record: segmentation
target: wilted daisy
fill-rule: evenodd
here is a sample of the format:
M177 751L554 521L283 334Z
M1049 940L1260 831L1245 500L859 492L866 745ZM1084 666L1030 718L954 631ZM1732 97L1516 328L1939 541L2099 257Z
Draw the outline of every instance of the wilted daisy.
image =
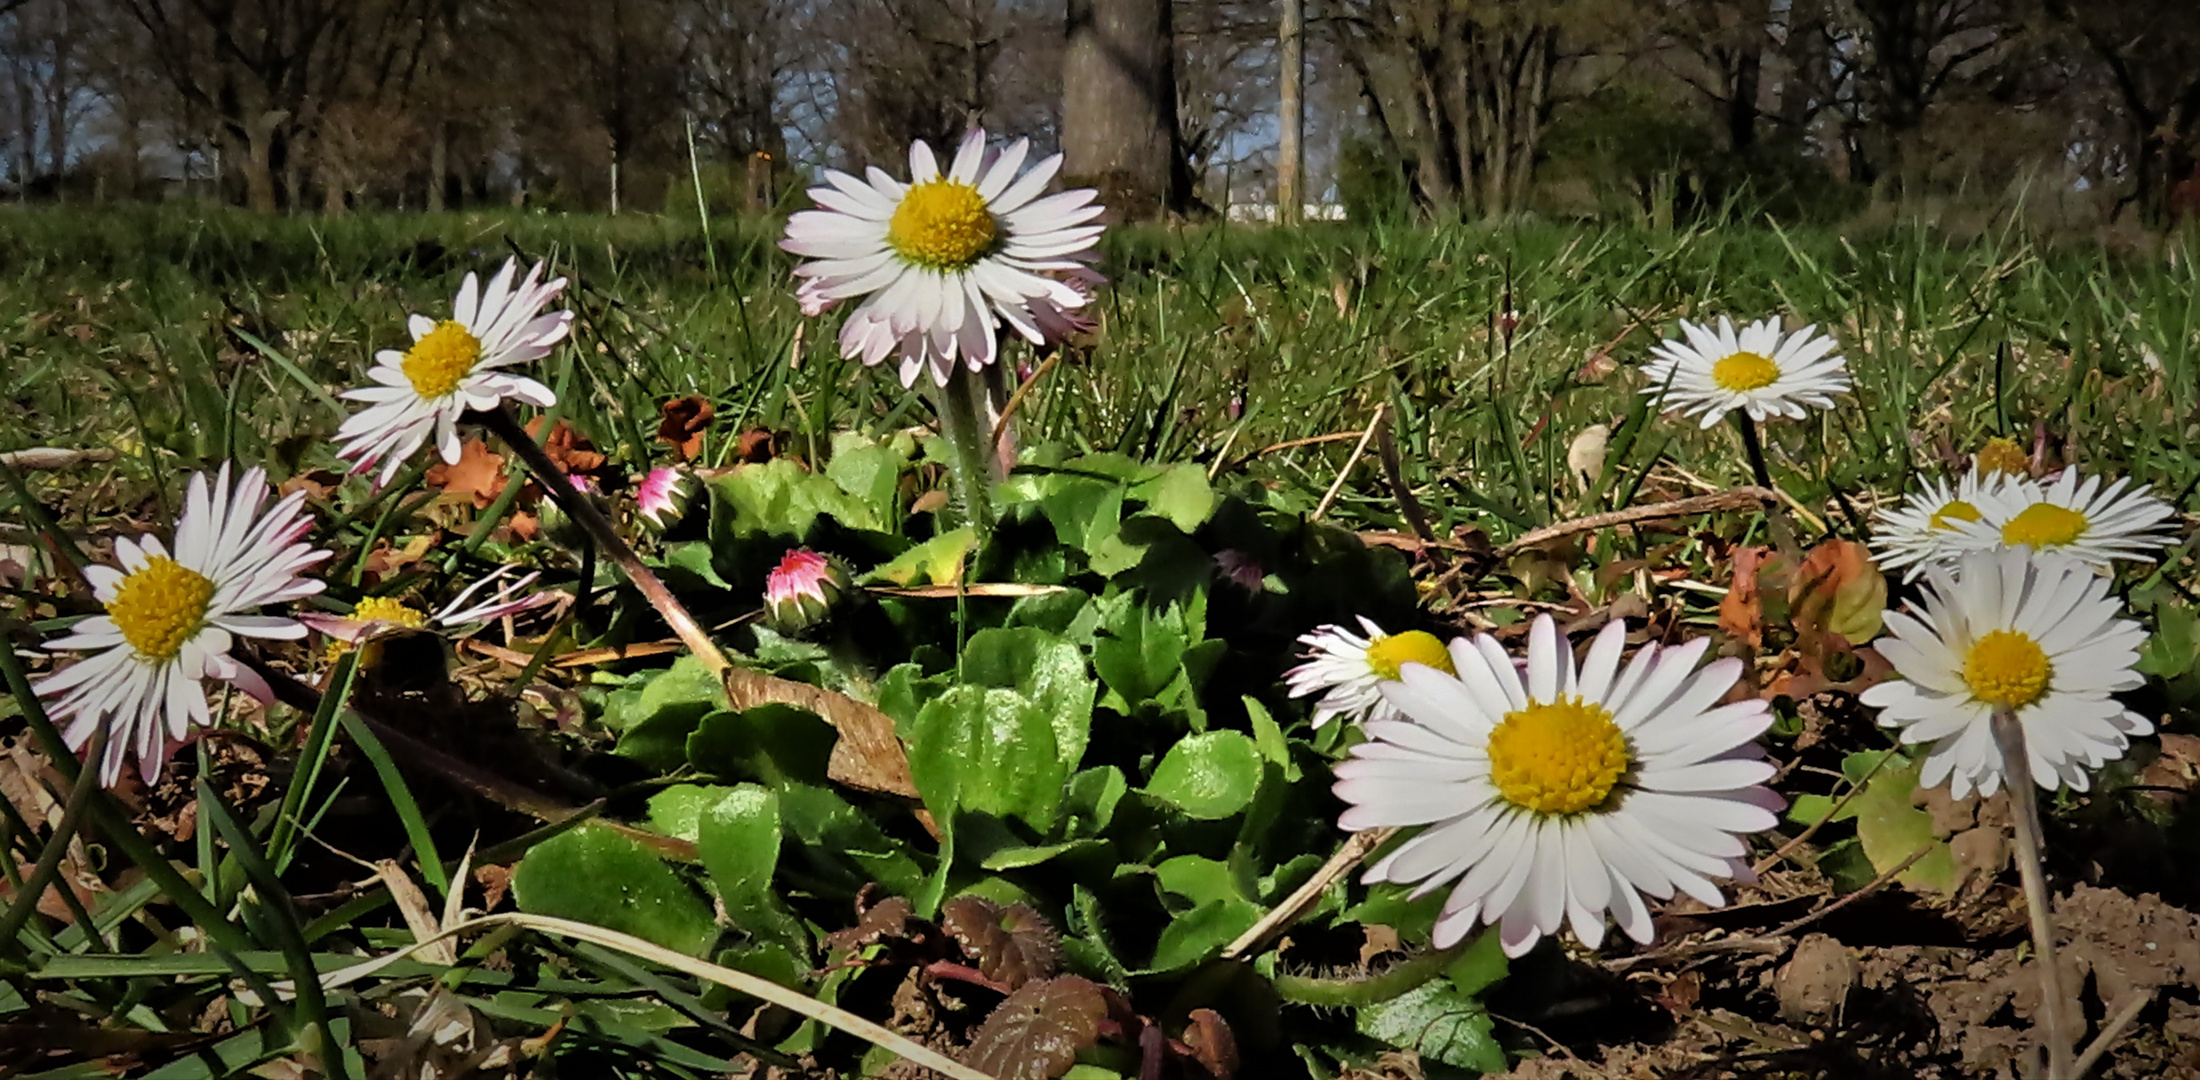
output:
M1777 318L1761 320L1736 331L1731 321L1722 315L1716 328L1683 320L1679 323L1686 341L1668 339L1652 349L1656 358L1643 366L1647 393L1659 396L1659 408L1701 418L1701 426L1709 428L1734 409L1742 409L1752 420L1762 421L1770 417L1802 418L1809 408L1832 408L1832 397L1850 389L1850 379L1833 338L1816 334L1813 324L1783 338Z
M537 571L510 580L508 566L474 583L443 607L431 613L414 606L397 597L379 596L362 598L346 616L302 612L298 620L332 639L334 644L347 647L387 630L434 627L458 632L557 602L562 593L526 591L541 577ZM487 599L476 601L476 596L489 587L496 586ZM341 652L341 648L331 648L331 657Z
M173 553L155 536L118 540L115 551L120 567L88 566L85 573L106 613L78 622L69 634L50 643L54 650L90 651L94 654L41 679L36 688L56 722L67 721L65 740L81 752L104 722L113 728L97 771L102 786L116 782L125 757L135 754L143 780L153 782L167 758L195 727L209 726L213 718L203 683L210 679L231 683L265 701L273 698L257 674L228 655L234 635L281 639L302 638L306 628L292 618L252 614L257 608L318 593L324 584L299 575L331 554L300 542L313 525L304 511L304 492L292 493L261 514L270 488L261 469L247 470L232 487L226 462L213 478L193 473L175 533Z
M1311 721L1316 730L1338 716L1354 722L1396 717L1378 689L1382 683L1399 679L1402 664L1419 663L1450 673L1452 657L1440 640L1421 630L1388 635L1372 620L1359 616L1364 637L1336 624L1323 625L1297 639L1305 649L1306 662L1288 671L1285 675L1291 698L1320 694Z
M1907 566L1904 581L1916 580L1927 564L1954 561L1966 549L1964 527L1983 520L1982 505L2002 492L2012 482L2006 474L1972 468L1952 486L1941 480L1926 480L1922 490L1905 498L1901 507L1878 512L1872 547L1878 552L1881 567L1889 571Z
M2130 736L2151 733L2152 725L2110 695L2143 684L2134 667L2147 633L2107 594L2111 583L2082 564L2060 556L2006 550L1966 554L1953 570L1932 566L1920 608L1885 613L1887 633L1874 646L1902 677L1867 688L1860 700L1881 710L1879 723L1899 729L1902 743L1929 744L1919 783L1932 787L1948 780L1951 796L1992 795L2007 780L1990 723L1996 707L2010 708L2023 730L2032 778L2044 788L2088 788L2088 771L2125 753Z
M1671 898L1677 890L1715 908L1725 901L1712 879L1748 877L1744 835L1773 827L1781 800L1762 784L1776 772L1752 741L1772 723L1769 707L1756 699L1718 706L1742 670L1731 657L1697 669L1707 638L1672 647L1645 646L1622 668L1625 627L1615 620L1598 636L1577 670L1573 652L1547 615L1531 626L1524 673L1492 637L1454 640L1449 649L1457 674L1411 663L1379 691L1401 718L1370 721L1365 742L1336 771L1335 793L1351 806L1339 820L1345 830L1429 825L1368 870L1366 880L1418 884L1416 896L1456 882L1434 928L1437 947L1455 945L1479 922L1497 923L1504 952L1517 957L1566 922L1590 948L1601 943L1607 911L1634 941L1652 941L1651 916L1641 897Z
M1965 551L2022 546L2058 553L2104 570L2116 560L2152 559L2155 551L2173 542L2175 508L2150 494L2146 485L2133 486L2128 478L2119 478L2104 488L2101 476L2081 478L2076 469L2066 469L2055 479L2044 483L2018 477L1979 499L1980 520L1960 527L1958 541Z
M808 280L797 293L805 312L818 311L841 299L865 298L844 322L840 337L842 352L872 366L897 353L905 387L927 368L943 387L958 362L975 372L995 361L997 324L1003 321L1035 345L1047 338L1042 324L1087 303L1086 294L1060 276L1083 271L1102 226L1089 224L1103 212L1088 188L1039 197L1062 163L1058 153L1019 175L1030 148L1021 138L998 153L989 149L982 129L969 132L944 174L928 144L916 141L910 151L911 181L905 184L873 166L865 181L832 169L809 195L819 208L794 214L781 247L809 259L795 273Z
M419 314L410 315L409 330L414 340L409 350L381 350L368 376L378 385L345 391L342 398L371 404L345 421L339 429L340 457L355 461L353 472L365 472L384 462L377 485L387 483L414 452L432 437L444 462L456 464L462 455L455 424L465 411L494 409L507 398L543 407L555 404L555 395L541 383L501 369L542 358L567 334L573 314L568 310L539 314L567 283L564 278L539 283L544 264L538 263L515 286L516 262L509 259L483 290L472 272L466 275L457 294L451 318L438 321Z

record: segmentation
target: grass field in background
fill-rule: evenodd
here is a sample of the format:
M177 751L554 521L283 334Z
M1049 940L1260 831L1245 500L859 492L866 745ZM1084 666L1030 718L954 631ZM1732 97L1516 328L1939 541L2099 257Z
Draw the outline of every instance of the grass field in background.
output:
M2189 506L2200 462L2200 280L2189 235L2139 256L2030 236L2014 226L1955 241L1919 225L1852 235L1735 222L1670 231L1556 225L1133 228L1109 234L1095 341L1069 351L1024 409L1026 441L1053 439L1167 459L1235 460L1278 442L1363 428L1380 402L1395 408L1406 473L1442 526L1470 521L1499 537L1631 498L1652 462L1687 484L1742 483L1747 470L1732 428L1642 420L1635 367L1681 317L1780 315L1834 332L1857 376L1857 405L1769 428L1776 477L1806 506L1861 506L1992 434L2047 435L2053 457L2146 480ZM733 431L757 424L790 433L794 448L834 427L924 423L929 407L883 372L867 374L836 356L829 318L804 327L773 221L715 222L710 244L693 220L494 214L269 218L228 211L140 208L0 211L0 371L9 387L0 446L117 447L114 496L228 456L290 470L335 465L330 438L343 414L329 391L359 382L374 349L402 345L405 312L439 310L467 270L490 271L512 251L553 259L581 313L574 340L546 365L584 431L639 470L650 460L659 401L702 393L719 409L709 455L731 452ZM1260 455L1254 474L1320 491L1352 447L1343 441ZM1604 484L1587 493L1566 478L1566 449L1584 426L1620 420ZM1392 502L1368 472L1338 512L1389 525ZM82 492L94 476L48 479Z

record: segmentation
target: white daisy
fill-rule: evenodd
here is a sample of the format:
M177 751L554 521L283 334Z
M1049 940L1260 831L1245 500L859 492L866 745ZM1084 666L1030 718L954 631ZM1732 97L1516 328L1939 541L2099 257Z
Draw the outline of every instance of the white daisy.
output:
M407 324L415 343L407 351L381 350L368 376L378 385L343 392L342 398L370 403L369 407L348 418L339 429L340 457L355 460L354 472L366 472L386 461L376 484L387 484L410 456L432 437L445 463L458 463L462 451L455 425L465 411L495 409L504 399L516 399L542 408L555 404L555 396L544 384L500 369L541 359L568 333L572 311L540 312L567 284L564 278L538 283L544 265L538 262L515 287L516 261L508 260L483 290L472 272L467 274L456 296L452 318L439 321L414 313Z
M64 733L69 747L82 751L103 722L114 725L97 773L103 786L116 782L126 756L135 754L143 780L152 784L167 758L193 728L212 724L204 680L231 682L264 701L272 698L263 679L228 655L233 635L285 639L302 638L306 628L291 618L250 614L257 608L318 593L323 583L298 575L331 554L300 542L313 525L304 510L305 493L294 493L260 514L270 488L261 469L247 470L232 488L226 462L210 483L203 472L191 476L184 510L174 530L174 554L154 536L118 540L115 553L121 569L90 565L85 572L106 612L79 622L48 648L95 653L40 680L36 689L56 721L69 721Z
M1578 940L1593 948L1601 943L1606 911L1638 943L1653 940L1651 917L1641 897L1671 898L1677 889L1714 908L1725 902L1712 878L1748 879L1744 835L1773 827L1781 800L1762 784L1776 772L1752 742L1773 720L1767 704L1754 698L1718 706L1742 670L1731 657L1695 670L1709 642L1700 638L1675 647L1644 646L1622 670L1625 627L1615 620L1599 634L1580 666L1548 615L1531 626L1524 674L1489 635L1451 642L1456 676L1412 663L1380 693L1403 718L1369 722L1369 739L1336 769L1335 793L1352 807L1339 818L1344 830L1430 825L1370 868L1365 880L1418 883L1417 896L1457 881L1436 923L1435 944L1448 948L1480 922L1497 923L1504 952L1517 957L1569 921Z
M1985 502L2000 495L2013 481L2007 474L1996 471L1983 473L1974 466L1952 486L1941 480L1926 480L1922 490L1905 498L1900 508L1879 511L1872 546L1879 554L1880 565L1887 570L1908 567L1903 580L1914 581L1929 564L1948 563L1965 551L1963 526L1983 520Z
M1701 426L1708 429L1737 407L1757 422L1777 416L1800 419L1809 408L1832 408L1832 397L1850 389L1850 379L1834 338L1816 335L1813 324L1783 338L1778 319L1764 319L1737 331L1727 317L1721 315L1717 329L1683 320L1679 323L1686 341L1667 340L1652 349L1656 357L1641 369L1649 384L1643 392L1659 396L1660 408L1702 418Z
M2103 488L2101 476L2081 478L2076 469L2067 469L2046 484L2019 477L1980 498L1981 520L1960 526L1955 540L1963 551L2022 546L2054 552L2106 570L2114 560L2154 559L2154 551L2174 542L2174 507L2150 494L2146 485L2132 486L2129 478L2120 478Z
M2088 770L2123 755L2130 736L2149 734L2153 725L2109 696L2144 683L2134 667L2147 633L2108 594L2110 582L2072 559L2020 550L1967 553L1953 570L1932 566L1920 610L1884 613L1887 632L1874 646L1902 677L1866 689L1860 700L1880 710L1879 724L1900 729L1901 742L1930 744L1919 784L1930 787L1949 780L1951 796L1992 795L2007 779L1990 727L1995 707L2010 708L2023 730L2033 779L2044 788L2088 788Z
M797 294L805 312L821 311L839 299L865 298L842 326L841 352L875 366L890 353L899 353L901 382L909 386L926 367L941 386L959 361L975 372L992 363L997 353L996 324L1003 321L1035 345L1046 342L1046 327L1087 302L1087 295L1062 277L1084 271L1102 227L1092 223L1102 212L1089 188L1038 197L1061 166L1059 153L1018 175L1030 148L1021 138L998 153L988 148L982 129L969 132L944 175L927 143L912 144L907 185L873 166L864 181L833 169L825 172L827 183L808 192L819 208L792 215L782 248L810 259L794 272L807 280Z
M1420 630L1388 635L1374 621L1359 616L1365 637L1335 624L1324 625L1296 639L1307 648L1306 662L1288 671L1285 675L1291 698L1320 694L1311 721L1316 730L1338 716L1350 721L1396 718L1396 712L1385 702L1378 688L1384 682L1398 679L1402 664L1418 663L1451 672L1450 654L1436 637Z
M529 593L525 592L540 577L539 570L507 582L511 567L504 567L471 585L441 609L427 613L396 597L380 596L362 598L347 616L301 612L298 620L343 645L351 645L389 629L420 629L431 626L457 632L557 602L564 594L550 591ZM492 585L498 586L486 601L475 602L476 594Z

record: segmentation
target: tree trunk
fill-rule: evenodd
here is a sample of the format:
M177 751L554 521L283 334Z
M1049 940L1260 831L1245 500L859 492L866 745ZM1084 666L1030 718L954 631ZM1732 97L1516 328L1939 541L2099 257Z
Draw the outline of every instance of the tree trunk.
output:
M1189 199L1188 167L1182 162L1175 96L1174 47L1169 0L1069 0L1062 123L1065 183L1096 187L1111 219L1145 219L1184 209Z
M1276 191L1279 221L1289 224L1300 220L1304 197L1301 188L1301 176L1304 160L1302 146L1304 120L1303 99L1303 0L1281 0L1282 10L1279 29L1279 50L1281 69L1279 77L1279 118L1280 128Z
M272 163L272 133L264 129L246 136L241 167L245 182L248 208L259 213L274 213L278 208L277 186Z
M445 210L446 190L449 183L448 153L449 147L449 124L439 117L432 125L428 170L429 174L426 197L426 207L429 213L440 213Z

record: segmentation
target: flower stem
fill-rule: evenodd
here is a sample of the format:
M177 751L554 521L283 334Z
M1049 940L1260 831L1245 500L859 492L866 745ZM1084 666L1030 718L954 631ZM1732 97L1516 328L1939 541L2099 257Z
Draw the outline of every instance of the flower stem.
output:
M1388 1001L1417 989L1440 975L1472 946L1476 938L1467 938L1446 949L1427 951L1395 964L1379 973L1353 978L1325 978L1279 974L1271 980L1279 996L1292 1003L1329 1008L1357 1008Z
M994 524L989 490L995 478L989 426L984 423L980 403L987 391L983 380L958 364L937 394L942 431L952 450L953 469L963 502L966 516L982 543Z
M2009 793L2015 832L2015 854L2028 911L2042 993L2038 1024L2048 1060L2048 1080L2074 1080L2072 1044L2064 1016L2068 1003L2063 993L2050 918L2049 897L2042 865L2037 793L2033 782L2022 726L2008 708L1996 708L1990 725L2001 756L2004 783Z
M658 611L678 638L714 674L722 674L730 664L699 623L643 563L590 498L574 490L563 470L524 429L505 405L479 415L490 429L524 460L531 471L544 481L543 487L565 512L589 534L597 549L610 559Z
M1732 414L1736 420L1754 477L1758 485L1769 490L1776 490L1767 466L1755 420L1745 410L1737 409Z

